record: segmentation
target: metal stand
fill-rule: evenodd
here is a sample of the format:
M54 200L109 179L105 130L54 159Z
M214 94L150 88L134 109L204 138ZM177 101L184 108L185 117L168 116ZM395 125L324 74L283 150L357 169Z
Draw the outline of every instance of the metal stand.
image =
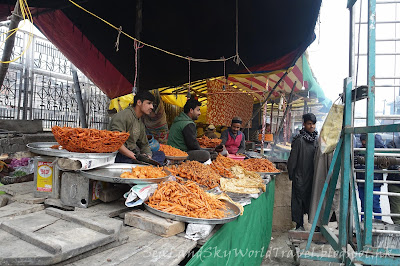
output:
M344 96L345 107L344 118L344 127L342 131L342 136L336 148L325 182L318 205L317 211L314 219L305 250L301 252L299 258L342 263L349 265L359 264L380 265L398 265L400 261L400 249L391 249L374 246L373 233L382 233L393 234L393 231L377 230L373 229L373 195L378 193L373 191L374 183L374 133L387 132L400 132L400 124L375 126L375 29L376 23L375 0L369 0L368 7L368 87L367 110L367 127L356 127L352 126L353 116L352 92L353 82L351 77L345 79ZM356 198L355 185L352 166L352 135L361 133L367 133L366 151L365 188L365 200L364 221L360 227L359 215ZM326 199L325 209L321 221L321 233L336 252L334 257L328 257L323 254L310 254L305 251L309 250L316 226L321 214L322 206ZM340 170L341 171L340 209L339 232L338 237L327 227L334 194ZM352 240L355 232L356 241Z

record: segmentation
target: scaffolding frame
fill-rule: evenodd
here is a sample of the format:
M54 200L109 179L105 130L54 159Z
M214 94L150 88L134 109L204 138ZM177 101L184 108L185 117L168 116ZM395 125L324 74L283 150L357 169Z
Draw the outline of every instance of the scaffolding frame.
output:
M354 89L353 74L353 51L352 47L353 17L353 6L357 0L348 0L348 6L350 13L350 36L349 77L345 79L343 96L345 107L342 134L335 151L322 191L305 250L300 253L300 258L305 259L342 263L346 265L362 264L377 265L394 265L399 264L400 249L377 248L373 246L373 233L395 233L391 231L377 230L373 229L373 195L378 193L373 191L374 181L374 158L375 154L374 147L374 134L386 132L400 132L400 124L383 125L375 126L375 87L376 27L376 4L390 4L386 1L378 3L374 0L368 0L368 68L367 72L368 80L368 89L366 126L360 127L354 127L352 91ZM366 147L365 186L365 202L363 227L362 231L357 202L352 163L353 157L352 135L361 133L367 133ZM309 250L320 215L322 215L320 231L335 251L335 257L329 257L324 254L309 254ZM341 175L339 231L339 236L335 235L328 227L329 218L336 186L340 171ZM324 212L320 213L325 199L326 201ZM353 229L355 233L356 243L353 242ZM390 150L389 152L396 152L396 150Z

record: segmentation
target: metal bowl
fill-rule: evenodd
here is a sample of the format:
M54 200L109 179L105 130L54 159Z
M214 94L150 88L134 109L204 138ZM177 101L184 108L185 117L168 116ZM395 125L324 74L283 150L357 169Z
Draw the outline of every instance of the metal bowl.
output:
M80 174L90 179L108 182L113 183L136 184L155 183L159 183L167 180L171 175L170 171L163 169L167 174L167 176L159 178L137 179L139 178L121 178L120 175L124 172L131 171L131 167L140 167L144 165L117 163L116 163L111 165L91 170L84 171L80 171Z

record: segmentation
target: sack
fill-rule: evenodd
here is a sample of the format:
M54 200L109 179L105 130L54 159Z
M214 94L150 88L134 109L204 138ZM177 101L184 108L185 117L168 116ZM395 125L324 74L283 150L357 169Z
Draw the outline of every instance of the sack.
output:
M321 141L321 152L325 154L334 151L339 140L342 129L344 108L344 105L340 104L333 104L326 118L320 133Z

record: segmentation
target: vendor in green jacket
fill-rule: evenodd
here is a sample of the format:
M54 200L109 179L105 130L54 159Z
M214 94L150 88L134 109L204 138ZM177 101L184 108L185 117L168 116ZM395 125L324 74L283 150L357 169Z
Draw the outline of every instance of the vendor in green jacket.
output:
M201 103L195 99L188 99L185 105L183 112L178 115L174 120L169 132L168 142L167 144L174 147L187 152L189 155L189 160L196 160L202 162L207 161L210 157L210 153L201 149L196 137L197 135L196 125L193 121L197 120L201 113L200 110Z
M110 123L108 129L112 131L128 132L130 135L126 142L119 148L115 161L117 163L132 163L132 159L136 161L136 157L140 154L146 155L148 158L152 158L152 154L147 137L144 123L143 123L142 119L144 115L149 115L152 111L155 98L153 94L146 90L147 91L140 91L135 95L133 104L128 106L127 108L115 114ZM158 161L163 161L163 159L153 158Z

